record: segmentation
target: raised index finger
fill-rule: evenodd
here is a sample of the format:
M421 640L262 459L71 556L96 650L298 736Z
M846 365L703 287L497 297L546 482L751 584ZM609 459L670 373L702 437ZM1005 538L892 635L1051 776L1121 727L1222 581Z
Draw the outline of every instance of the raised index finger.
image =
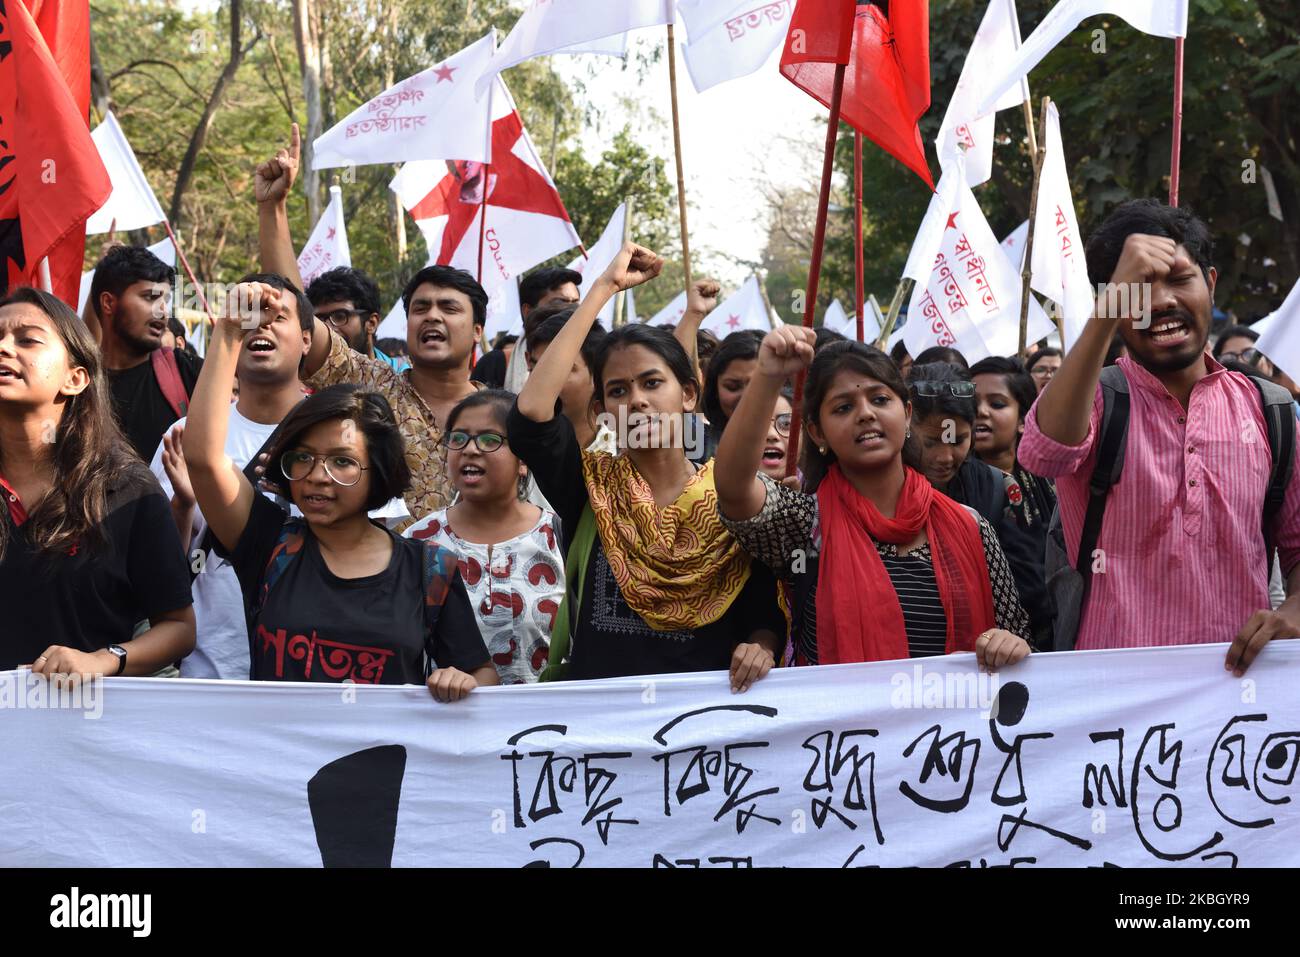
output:
M300 159L301 139L300 128L296 122L291 125L291 140L289 152L292 159L296 162Z

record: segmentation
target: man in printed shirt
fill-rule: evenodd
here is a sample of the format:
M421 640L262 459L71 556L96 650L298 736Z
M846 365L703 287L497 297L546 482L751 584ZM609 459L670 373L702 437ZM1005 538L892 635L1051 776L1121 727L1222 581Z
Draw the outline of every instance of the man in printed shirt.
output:
M347 382L384 394L395 414L413 480L404 500L411 517L393 527L398 531L451 503L453 488L446 469L442 427L452 407L480 387L469 380L471 354L485 323L488 297L482 286L467 272L445 266L426 266L409 281L401 298L407 314L407 344L411 366L399 373L387 361L355 352L341 335L318 317L313 320L311 347L299 371L303 380L313 390ZM264 270L286 276L302 288L287 219L287 198L300 166L300 130L293 123L290 144L256 169L253 186L259 212L259 253Z
M1116 209L1087 243L1088 270L1093 284L1146 285L1150 312L1117 308L1124 298L1099 294L1094 315L1027 417L1018 459L1031 472L1056 479L1063 528L1071 560L1076 560L1095 458L1102 404L1099 378L1113 334L1118 330L1129 353L1118 361L1128 380L1131 399L1126 455L1121 477L1110 493L1097 547L1105 559L1104 573L1094 574L1081 616L1076 648L1089 649L1232 641L1224 666L1240 676L1271 639L1300 636L1300 477L1291 483L1273 528L1289 598L1275 611L1269 610L1269 566L1260 525L1272 459L1259 392L1244 375L1226 370L1206 352L1217 272L1212 265L1212 241L1206 224L1188 212L1151 201L1135 201Z

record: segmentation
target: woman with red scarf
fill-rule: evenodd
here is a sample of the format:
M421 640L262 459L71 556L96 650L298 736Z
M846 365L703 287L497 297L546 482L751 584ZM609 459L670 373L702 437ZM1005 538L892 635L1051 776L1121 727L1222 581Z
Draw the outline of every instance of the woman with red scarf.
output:
M814 330L787 326L771 332L763 341L754 375L723 436L715 462L719 507L724 523L746 549L793 585L795 642L805 662L828 664L883 660L973 651L983 669L992 670L1021 661L1029 652L1028 620L994 531L976 513L942 494L902 458L911 416L907 390L893 362L876 348L849 341L830 343L814 356ZM758 474L766 430L783 383L810 363L803 407L807 444L803 493Z

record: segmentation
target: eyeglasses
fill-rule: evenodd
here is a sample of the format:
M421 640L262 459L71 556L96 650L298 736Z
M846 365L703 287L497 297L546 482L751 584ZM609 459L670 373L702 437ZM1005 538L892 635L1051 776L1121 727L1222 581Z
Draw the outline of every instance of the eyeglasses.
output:
M1219 357L1220 362L1228 360L1237 360L1253 366L1257 364L1262 355L1256 348L1248 348L1239 352L1224 352Z
M456 430L447 434L444 439L444 444L451 450L464 450L472 440L479 451L489 454L498 450L506 444L506 438L497 432L485 432L473 434L464 431Z
M323 314L317 314L316 318L336 328L340 328L348 324L353 316L361 316L366 314L361 310L353 309L339 309Z
M291 481L303 481L313 472L318 461L322 463L328 477L335 483L344 487L353 487L360 481L361 473L368 469L349 456L327 454L319 455L303 451L287 451L281 457L280 464L282 473Z
M1030 372L1031 378L1049 380L1054 377L1057 369L1052 367L1042 365L1038 365Z
M911 387L917 395L927 397L940 397L947 392L958 398L972 398L975 394L975 385L971 382L940 382L923 380L911 383Z
M784 413L774 416L772 421L778 434L787 437L789 436L792 419L792 413Z

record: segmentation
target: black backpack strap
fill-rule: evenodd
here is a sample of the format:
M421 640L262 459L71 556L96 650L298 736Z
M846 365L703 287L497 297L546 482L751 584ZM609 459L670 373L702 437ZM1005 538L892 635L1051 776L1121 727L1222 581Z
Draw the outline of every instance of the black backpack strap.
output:
M1274 522L1283 504L1293 473L1297 428L1297 422L1293 398L1288 390L1260 376L1249 376L1259 392L1271 454L1270 476L1265 498L1262 520L1263 535L1270 568L1275 544Z
M1110 490L1118 481L1122 472L1125 458L1130 407L1130 397L1128 383L1122 369L1117 366L1103 368L1100 379L1103 406L1098 439L1098 451L1094 471L1090 481L1089 500L1080 539L1076 568L1082 577L1085 597L1091 580L1092 556L1099 539L1107 500Z

